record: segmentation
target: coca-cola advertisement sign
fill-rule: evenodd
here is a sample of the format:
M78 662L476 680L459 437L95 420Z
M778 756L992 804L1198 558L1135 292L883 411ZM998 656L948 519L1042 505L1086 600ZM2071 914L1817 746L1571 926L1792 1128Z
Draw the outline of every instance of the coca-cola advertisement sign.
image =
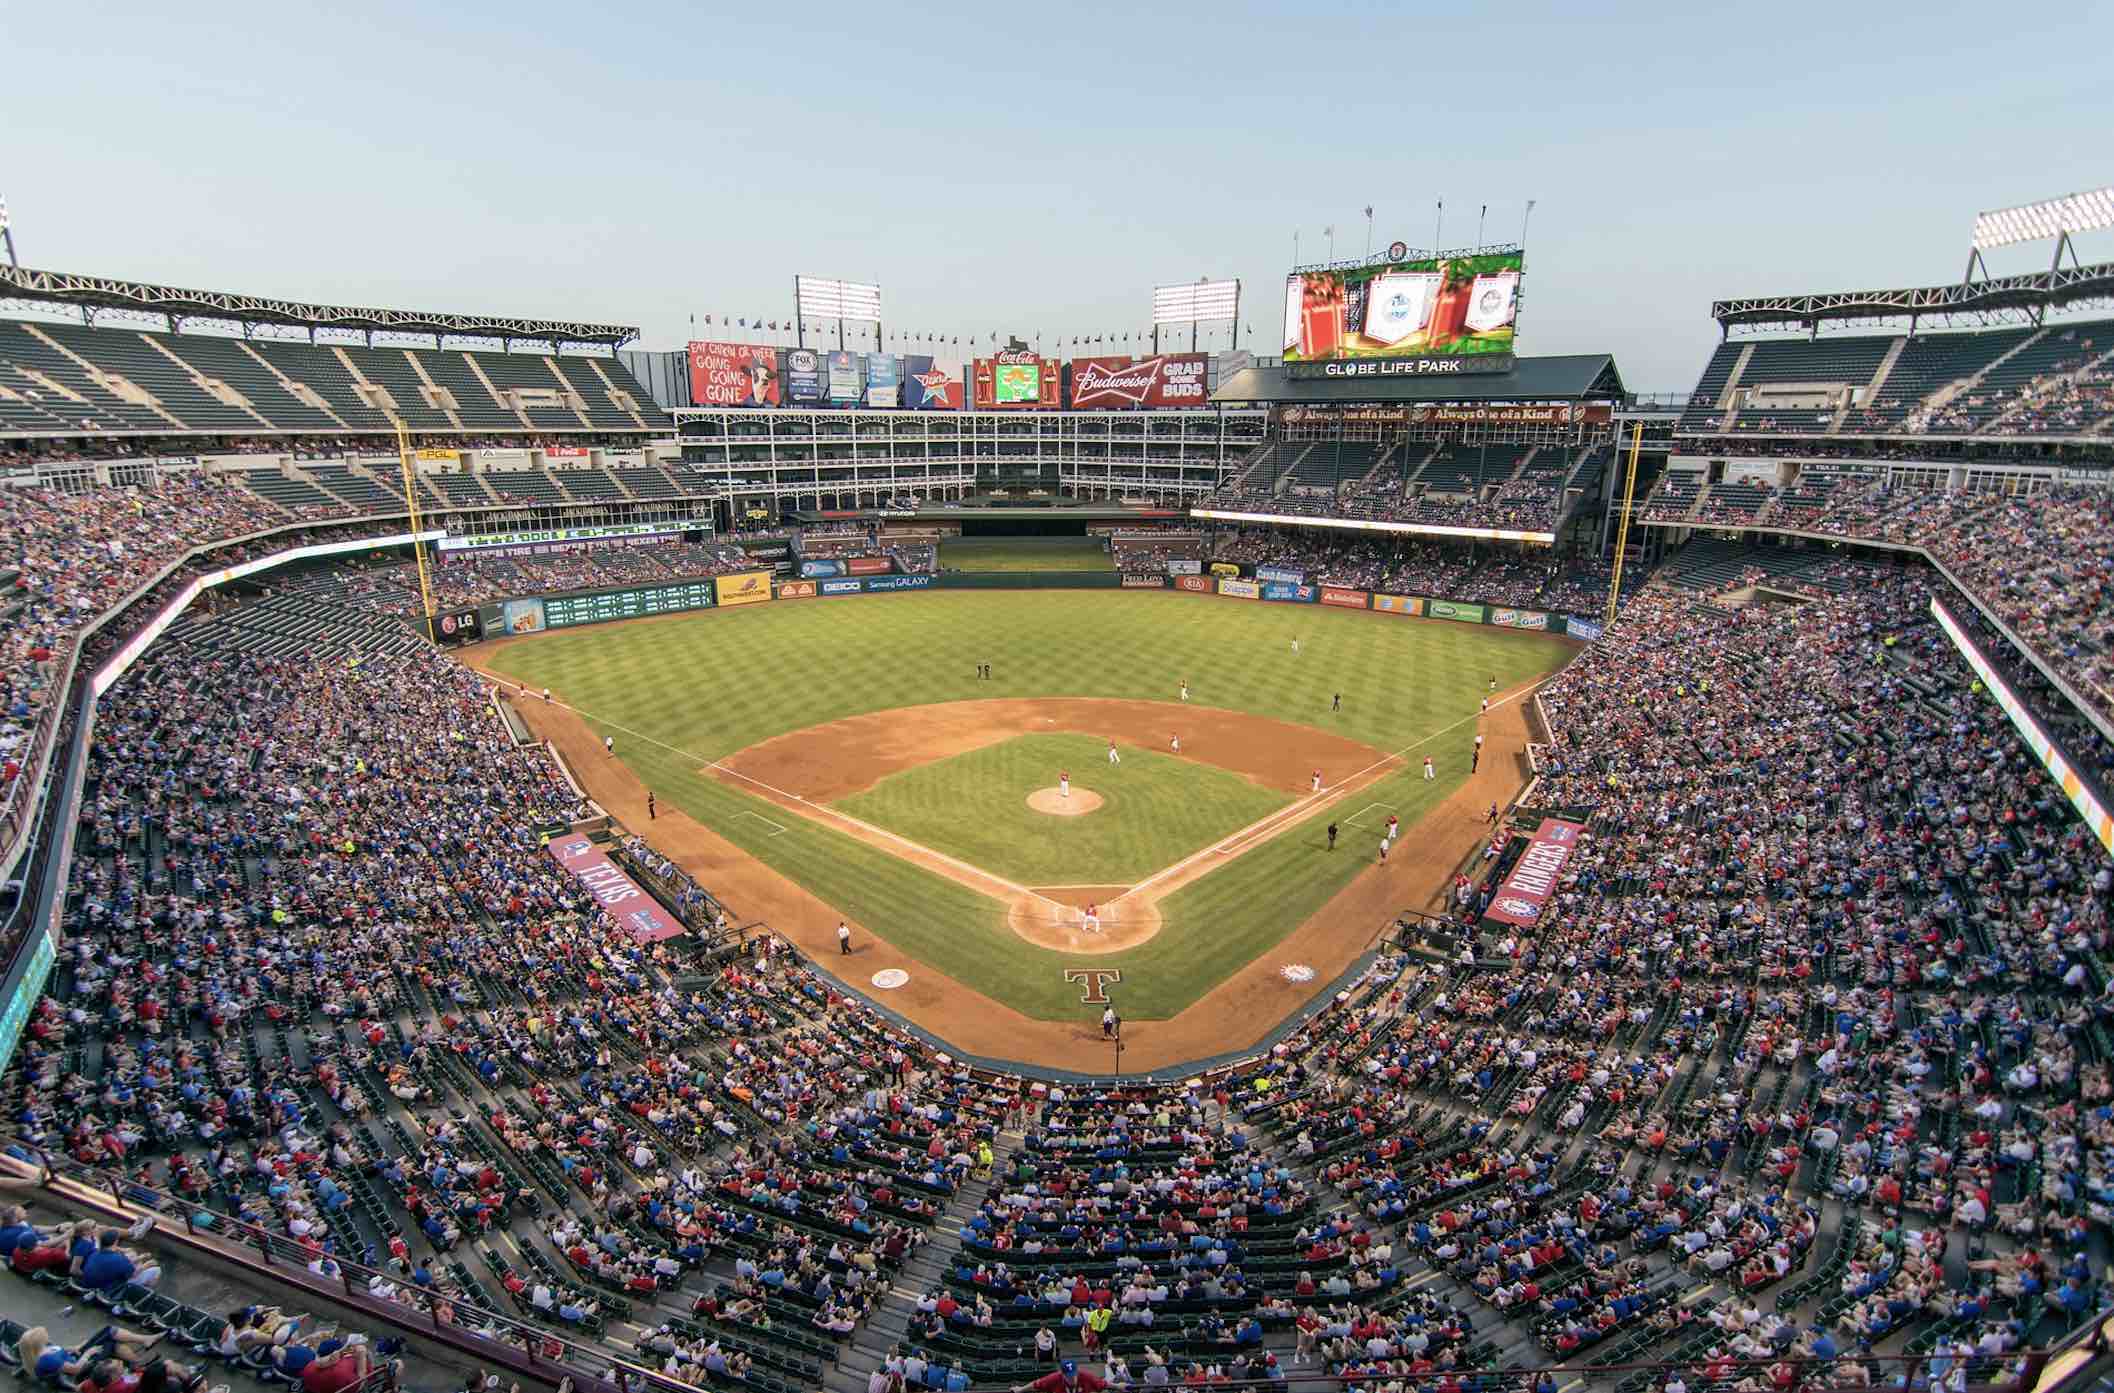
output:
M1203 406L1208 401L1208 355L1185 353L1134 359L1126 355L1075 359L1070 366L1072 406L1079 408L1094 408Z

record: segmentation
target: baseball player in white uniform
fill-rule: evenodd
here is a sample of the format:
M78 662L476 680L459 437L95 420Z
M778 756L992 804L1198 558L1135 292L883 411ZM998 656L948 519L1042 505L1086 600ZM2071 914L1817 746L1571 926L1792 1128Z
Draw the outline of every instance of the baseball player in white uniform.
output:
M1185 678L1180 685L1180 700L1186 703L1189 699L1189 685Z
M1319 793L1322 788L1322 775L1321 770L1317 769L1312 772L1311 789L1312 793Z
M1301 649L1300 640L1296 635L1291 638L1291 651L1294 657L1299 656Z
M1174 755L1179 755L1181 752L1181 747L1179 733L1171 734L1171 750Z
M1060 798L1069 798L1069 778L1068 771L1060 771Z
M1110 740L1107 747L1107 759L1109 764L1114 765L1121 763L1120 755L1114 742Z
M1433 758L1427 755L1423 761L1423 777L1427 780L1435 780L1435 769Z

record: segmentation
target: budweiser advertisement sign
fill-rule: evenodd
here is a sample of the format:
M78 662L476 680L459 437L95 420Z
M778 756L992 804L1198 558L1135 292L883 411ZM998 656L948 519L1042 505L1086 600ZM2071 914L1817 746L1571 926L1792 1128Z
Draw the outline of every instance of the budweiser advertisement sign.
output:
M1160 407L1201 406L1208 402L1207 354L1183 353L1136 359L1126 356L1079 358L1070 363L1071 403L1076 408Z
M1546 903L1555 896L1565 869L1576 852L1583 825L1572 820L1545 818L1493 899L1484 917L1524 928L1536 924Z

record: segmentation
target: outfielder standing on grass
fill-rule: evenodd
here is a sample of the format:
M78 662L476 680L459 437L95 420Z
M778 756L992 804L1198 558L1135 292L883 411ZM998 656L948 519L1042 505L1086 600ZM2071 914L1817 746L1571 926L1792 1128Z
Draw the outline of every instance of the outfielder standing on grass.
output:
M1180 700L1186 703L1189 699L1189 685L1186 678L1181 681L1180 688Z
M1110 738L1107 748L1107 759L1110 764L1120 764L1121 760L1115 742Z
M1427 780L1435 780L1435 768L1433 758L1427 754L1423 761L1423 777Z

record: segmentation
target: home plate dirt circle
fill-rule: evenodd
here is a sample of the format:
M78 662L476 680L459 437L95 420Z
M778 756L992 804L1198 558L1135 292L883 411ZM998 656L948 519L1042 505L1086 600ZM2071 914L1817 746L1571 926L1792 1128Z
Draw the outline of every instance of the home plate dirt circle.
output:
M1060 816L1081 816L1097 810L1104 805L1102 797L1092 791L1074 787L1067 798L1057 786L1033 791L1026 800L1029 808L1042 813Z
M1052 886L1015 896L1008 902L1008 926L1018 937L1039 947L1074 954L1102 954L1126 950L1148 941L1160 931L1163 922L1156 904L1141 896L1127 897L1128 886ZM1084 926L1082 910L1091 904L1097 911L1100 928L1091 931Z

